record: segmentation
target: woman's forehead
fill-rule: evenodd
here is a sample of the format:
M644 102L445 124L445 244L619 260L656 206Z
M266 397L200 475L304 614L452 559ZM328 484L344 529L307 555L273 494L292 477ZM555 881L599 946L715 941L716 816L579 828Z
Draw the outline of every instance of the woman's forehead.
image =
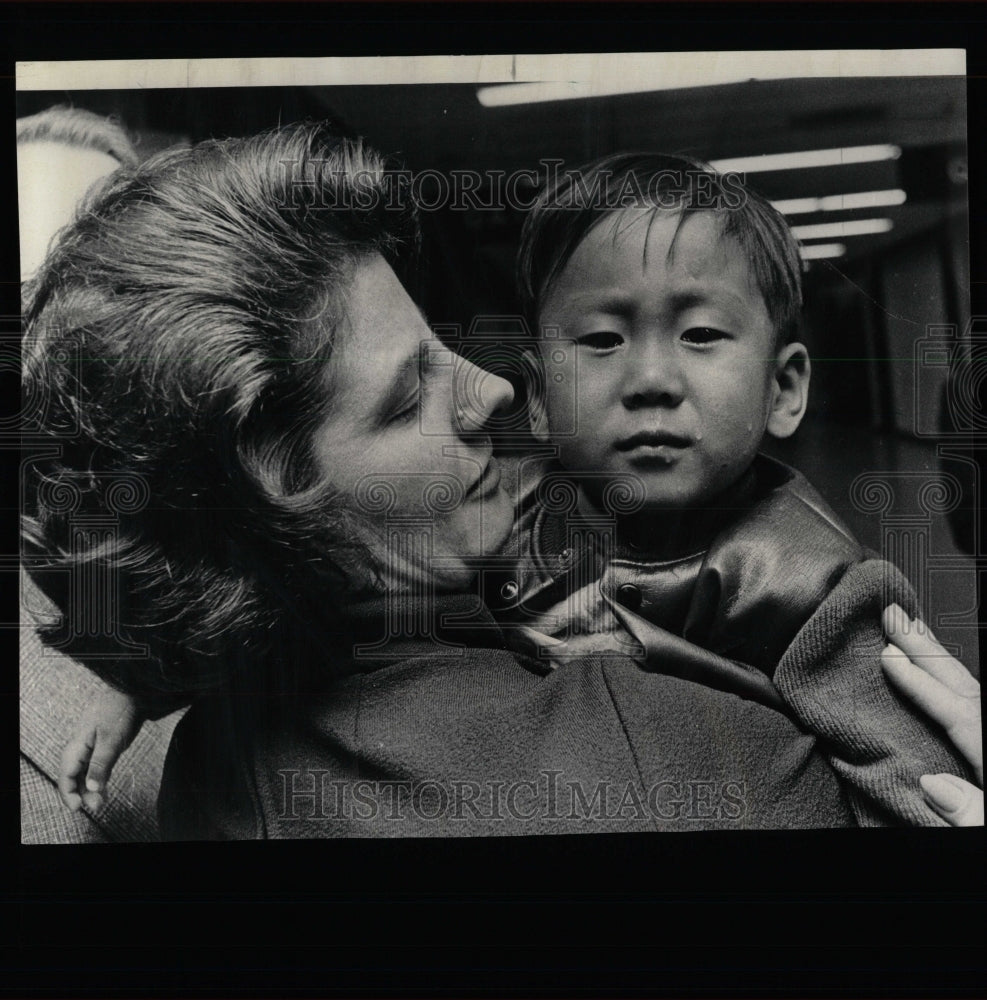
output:
M408 294L393 270L382 256L375 254L355 266L343 303L343 312L333 353L332 374L340 396L350 395L356 403L370 403L377 390L383 391L411 357L418 359L421 342L431 339L431 331L420 310Z
M411 342L417 343L431 333L421 311L402 284L393 269L381 255L375 254L355 265L345 297L343 311L344 343L340 346L351 348L349 353L358 354L372 352L380 356L401 352Z

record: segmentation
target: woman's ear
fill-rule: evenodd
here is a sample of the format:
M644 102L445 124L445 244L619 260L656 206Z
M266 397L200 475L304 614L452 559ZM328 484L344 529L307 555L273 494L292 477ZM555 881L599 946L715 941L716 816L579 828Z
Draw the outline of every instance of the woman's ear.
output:
M790 437L799 426L807 406L811 367L807 350L802 343L792 343L784 346L777 355L772 388L772 404L766 428L768 434L777 439Z
M529 370L525 379L526 387L528 417L533 437L541 443L548 443L550 439L545 396L544 373L541 359L537 349L525 349L522 355L525 363Z

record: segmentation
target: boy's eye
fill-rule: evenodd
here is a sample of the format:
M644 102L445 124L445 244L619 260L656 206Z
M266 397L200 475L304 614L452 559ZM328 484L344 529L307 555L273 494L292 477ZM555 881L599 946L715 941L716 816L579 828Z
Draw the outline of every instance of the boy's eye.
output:
M688 343L703 345L710 344L720 340L727 339L728 335L724 332L714 328L704 327L690 328L682 334L681 339Z
M604 351L614 349L624 343L624 339L620 334L610 331L601 331L583 335L577 338L577 344L596 350Z

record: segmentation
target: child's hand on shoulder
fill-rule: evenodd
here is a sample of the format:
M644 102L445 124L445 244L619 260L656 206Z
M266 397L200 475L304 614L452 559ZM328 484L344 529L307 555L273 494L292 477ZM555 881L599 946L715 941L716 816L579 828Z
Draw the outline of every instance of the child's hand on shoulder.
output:
M112 689L108 689L87 705L73 735L62 752L58 784L59 792L66 805L75 812L84 805L92 811L101 807L112 769L122 754L133 741L144 719L134 698Z

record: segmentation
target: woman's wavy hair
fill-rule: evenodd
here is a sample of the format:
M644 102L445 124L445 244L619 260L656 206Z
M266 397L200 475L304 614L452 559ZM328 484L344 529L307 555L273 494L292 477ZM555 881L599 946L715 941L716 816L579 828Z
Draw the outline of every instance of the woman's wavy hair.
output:
M113 118L106 118L88 110L64 105L56 105L30 116L16 119L16 137L18 145L34 142L48 142L64 144L75 148L96 150L107 154L125 165L134 166L139 160L133 144L121 125Z
M195 693L282 653L303 632L331 635L334 611L351 586L342 566L370 556L356 544L355 512L318 480L310 447L312 431L334 405L328 363L354 266L379 252L400 272L416 255L419 235L413 207L402 203L385 161L358 142L335 137L309 124L167 152L118 172L61 235L29 290L23 386L40 418L30 437L49 441L24 468L22 548L30 573L63 613L63 623L42 633L45 640L85 663L111 684L139 697ZM111 629L99 626L100 607L111 610ZM135 644L147 650L145 658L120 655Z

